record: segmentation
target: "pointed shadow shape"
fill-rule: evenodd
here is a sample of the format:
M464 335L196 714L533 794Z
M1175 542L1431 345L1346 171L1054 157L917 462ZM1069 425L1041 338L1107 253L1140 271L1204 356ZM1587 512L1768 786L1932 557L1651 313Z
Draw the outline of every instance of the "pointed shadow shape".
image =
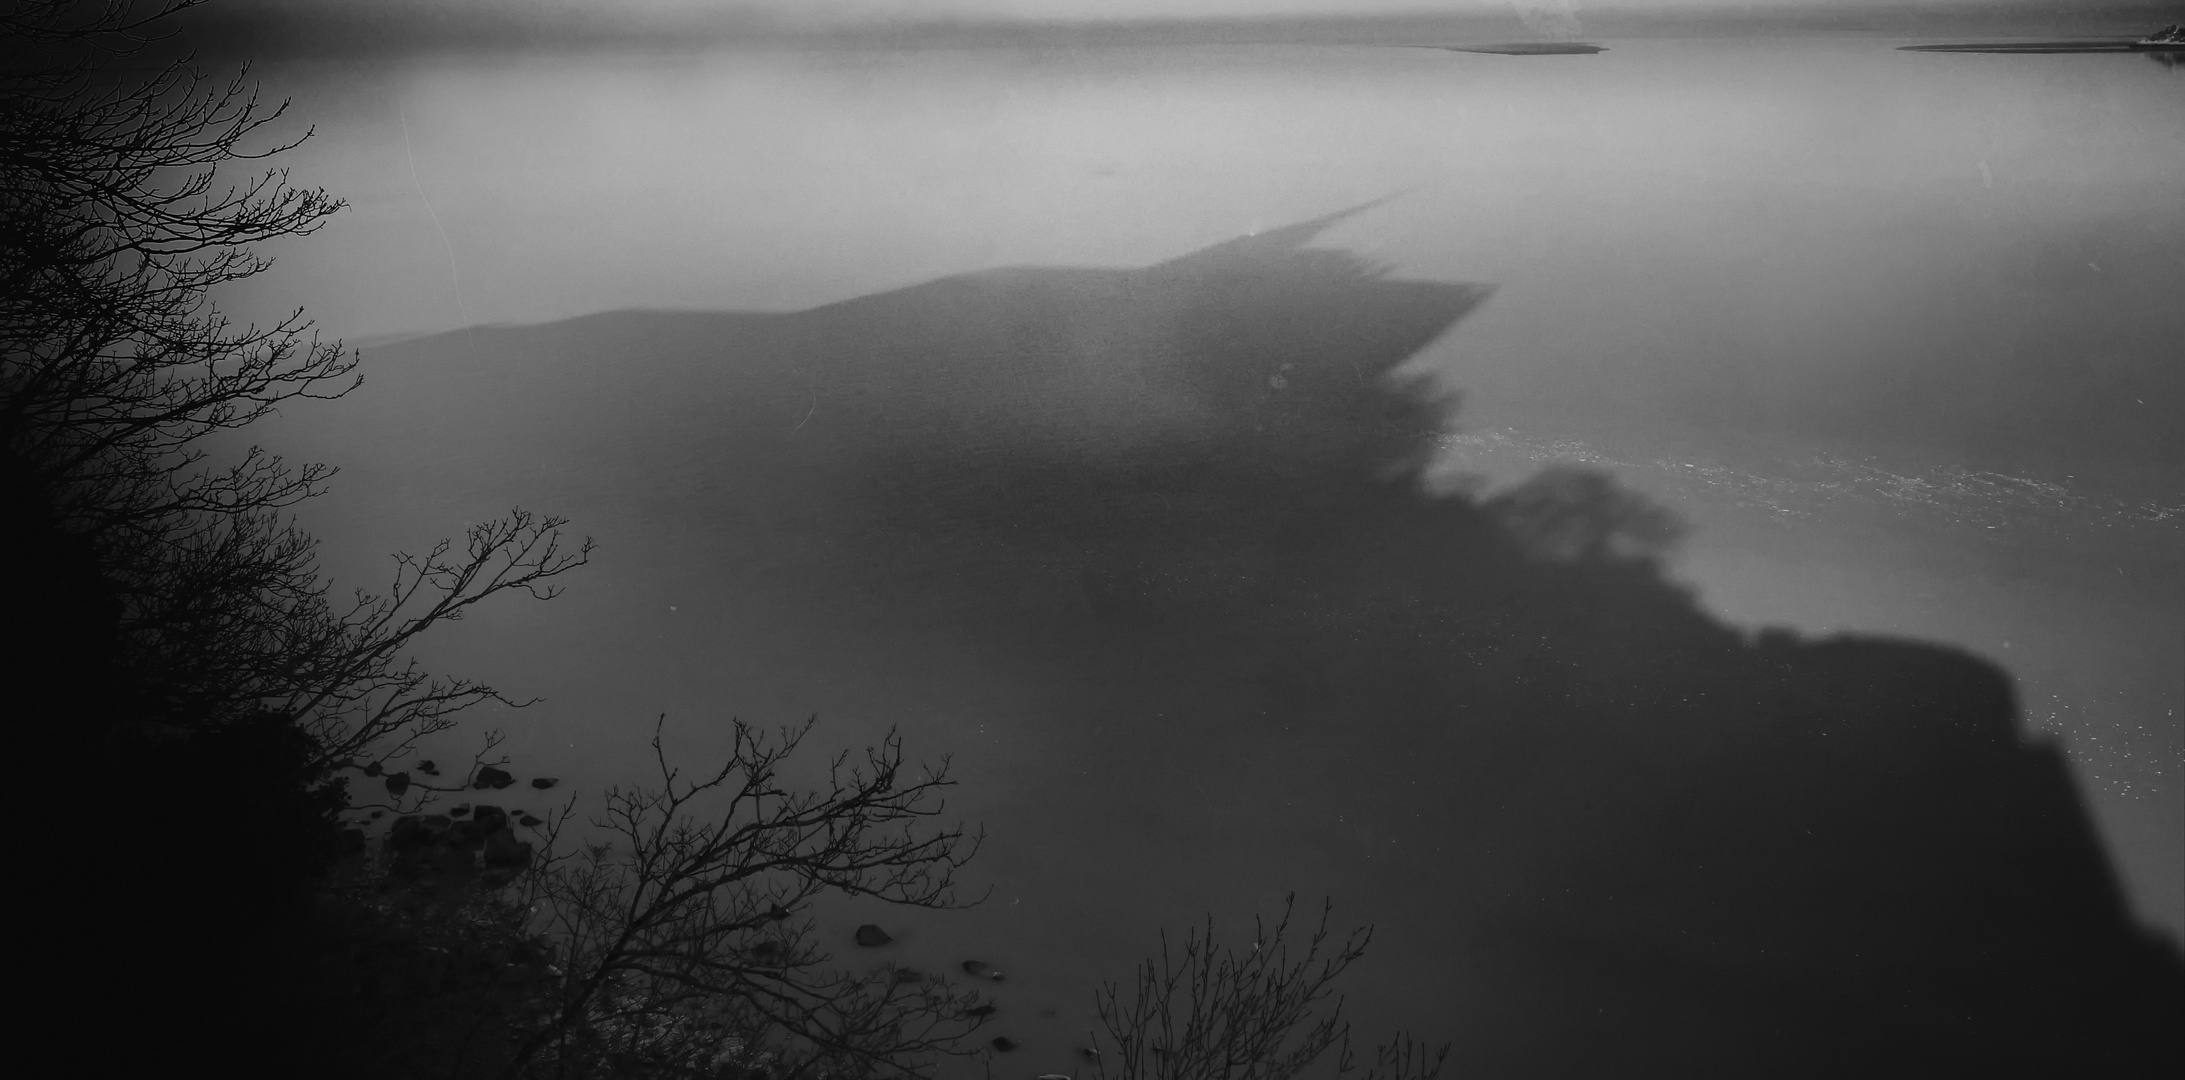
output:
M1043 688L1034 722L1074 742L1067 760L1019 759L1000 777L1011 830L1069 838L1069 881L1029 881L1058 921L1089 935L1112 899L1082 883L1145 878L1220 889L1256 866L1312 864L1458 970L1389 981L1380 1006L1436 1009L1469 1072L1542 1077L1634 1072L1680 1076L2169 1073L2185 967L2133 922L2058 749L2022 739L2008 675L1960 651L1907 642L1745 634L1710 617L1651 557L1668 530L1610 484L1563 477L1499 504L1427 497L1377 476L1420 455L1442 410L1389 378L1490 294L1484 286L1395 280L1351 255L1306 246L1339 213L1126 271L1033 266L968 274L786 315L630 312L439 339L383 349L365 393L314 429L350 432L343 488L431 521L515 499L572 514L630 566L652 560L735 601L771 586L829 620L785 651L829 661L908 638L948 665L889 704L909 716L961 708L950 679L1002 678ZM765 610L745 640L800 633Z

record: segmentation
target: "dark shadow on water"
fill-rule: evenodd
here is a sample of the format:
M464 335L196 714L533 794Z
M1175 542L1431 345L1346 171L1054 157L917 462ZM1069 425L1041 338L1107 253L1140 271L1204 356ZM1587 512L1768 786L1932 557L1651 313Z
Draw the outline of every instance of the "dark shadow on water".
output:
M1228 242L1140 270L1021 268L966 275L790 314L628 312L388 346L369 358L370 391L322 423L349 490L386 506L519 497L597 529L619 516L654 534L700 537L727 594L764 580L811 603L954 643L980 670L1043 686L1054 759L1023 762L996 844L1067 846L1067 873L1011 884L1062 936L1111 916L1105 881L1214 881L1257 865L1302 891L1331 891L1425 973L1361 997L1425 1011L1422 1034L1457 1040L1457 1076L2175 1075L2185 983L2176 951L2136 926L2056 747L2023 739L2009 677L1978 657L1919 642L1746 633L1709 617L1659 567L1678 523L1597 475L1560 471L1496 496L1422 496L1415 474L1445 410L1391 373L1490 296L1485 286L1396 280L1349 254L1303 246L1329 219ZM905 687L904 710L943 708Z

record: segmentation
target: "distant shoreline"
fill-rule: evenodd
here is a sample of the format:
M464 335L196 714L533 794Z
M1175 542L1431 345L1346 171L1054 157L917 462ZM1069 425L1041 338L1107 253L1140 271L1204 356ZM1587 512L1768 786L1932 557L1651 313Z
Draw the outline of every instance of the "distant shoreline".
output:
M2027 54L2124 53L2185 52L2185 44L2143 44L2135 40L2102 40L2098 41L2050 41L2046 42L1938 44L1900 46L1899 51L1950 53Z

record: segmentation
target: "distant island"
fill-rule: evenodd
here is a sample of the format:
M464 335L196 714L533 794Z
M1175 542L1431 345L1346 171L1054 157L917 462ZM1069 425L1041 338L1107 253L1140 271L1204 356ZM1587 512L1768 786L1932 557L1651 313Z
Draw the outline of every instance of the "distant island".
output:
M1464 45L1406 45L1400 47L1427 48L1445 51L1520 56L1545 55L1588 55L1606 51L1605 47L1584 43L1534 42Z

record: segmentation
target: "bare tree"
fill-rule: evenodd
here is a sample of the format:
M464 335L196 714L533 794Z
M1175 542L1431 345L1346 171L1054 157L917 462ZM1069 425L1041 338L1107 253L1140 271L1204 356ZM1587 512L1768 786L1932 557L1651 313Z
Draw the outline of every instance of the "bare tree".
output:
M223 469L207 468L199 442L212 433L247 426L291 398L337 396L356 384L354 354L315 338L300 310L268 326L234 326L209 298L211 290L256 276L272 266L254 244L314 232L344 204L321 190L292 188L284 170L265 169L236 184L221 181L221 167L271 156L302 142L267 138L287 105L265 106L243 71L226 80L209 80L183 56L140 76L120 62L158 46L171 18L202 0L165 0L146 11L130 3L22 0L0 15L10 61L0 81L0 354L5 361L0 440L25 478L54 493L61 518L94 535L122 529L168 543L174 514L245 515L307 497L330 472L321 465L292 469L256 447Z
M245 72L212 80L182 56L139 70L194 0L147 3L21 0L0 12L7 64L0 68L0 499L88 554L113 615L111 666L128 695L114 709L125 725L184 734L249 722L269 711L291 718L323 743L314 772L358 754L399 755L465 705L504 698L489 686L426 677L406 656L418 635L491 595L514 590L551 597L551 579L587 560L590 543L568 550L556 531L565 521L517 511L417 557L400 554L390 590L335 604L318 570L316 541L285 515L288 507L323 490L330 467L291 464L255 445L216 466L206 440L244 428L291 400L339 397L360 384L355 353L316 338L299 310L269 325L234 326L211 294L270 269L261 241L312 234L344 204L321 190L290 187L285 170L263 169L231 182L223 171L283 152L310 135L273 136L288 104L264 105Z
M1321 1014L1336 979L1366 951L1371 928L1356 929L1329 952L1328 904L1297 960L1290 959L1288 938L1295 896L1286 898L1283 914L1271 929L1255 917L1253 945L1243 953L1216 945L1211 917L1202 931L1190 931L1175 952L1164 931L1159 955L1140 964L1128 997L1112 982L1096 993L1096 1008L1107 1037L1094 1036L1093 1073L1099 1080L1290 1080L1334 1050L1333 1076L1344 1077L1358 1071L1340 996ZM1409 1037L1400 1033L1392 1043L1379 1046L1360 1080L1434 1080L1449 1050L1445 1045L1431 1058Z
M780 768L811 730L812 722L769 736L737 720L728 759L712 774L690 780L668 762L657 726L652 743L661 786L610 790L595 827L611 838L556 856L527 877L518 896L537 910L562 962L545 1009L509 1060L507 1075L697 1076L762 1074L781 1079L826 1076L919 1076L981 1024L976 994L955 992L944 979L888 966L862 973L833 969L802 910L820 894L871 897L916 908L958 907L952 877L979 845L959 827L929 830L921 826L944 811L947 763L910 772L893 731L855 765L846 752L833 758L824 787L803 791L784 784ZM568 820L567 808L540 830L552 852Z

